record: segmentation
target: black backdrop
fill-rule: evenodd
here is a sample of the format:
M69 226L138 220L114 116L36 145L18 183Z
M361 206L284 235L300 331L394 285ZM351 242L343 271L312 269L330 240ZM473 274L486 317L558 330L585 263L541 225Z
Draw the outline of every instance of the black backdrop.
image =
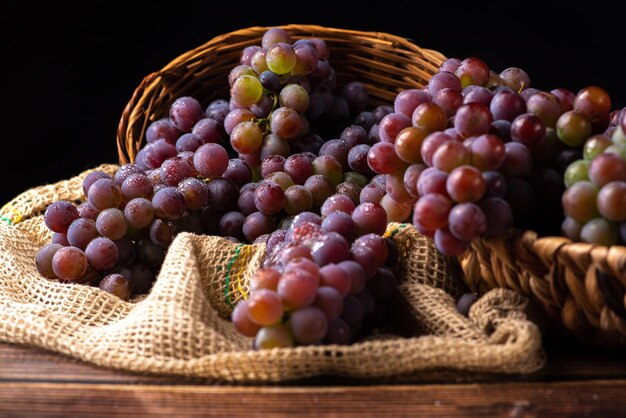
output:
M81 6L63 6L58 2L45 6L30 2L2 0L0 12L1 78L3 108L0 133L2 143L0 205L27 188L69 177L97 164L116 161L115 131L123 108L143 76L162 67L177 56L219 34L248 26L299 23L387 32L412 39L418 44L456 57L477 56L483 58L496 72L512 65L522 67L530 74L534 87L546 89L565 87L575 91L589 84L599 84L611 93L615 107L626 107L626 29L626 18L609 5L596 1L580 9L569 2L552 2L557 14L547 12L548 1L539 4L501 1L435 1L430 4L411 2L413 10L403 9L400 2L379 2L370 8L364 3L344 15L323 2L257 2L250 5L236 1L150 2L138 7L129 2L83 2Z

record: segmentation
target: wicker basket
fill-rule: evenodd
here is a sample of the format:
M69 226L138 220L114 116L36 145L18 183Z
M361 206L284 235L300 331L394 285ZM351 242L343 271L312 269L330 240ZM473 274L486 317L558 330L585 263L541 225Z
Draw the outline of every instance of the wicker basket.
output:
M605 345L624 345L626 341L626 311L624 307L624 290L626 286L626 247L607 248L571 242L561 237L538 238L533 232L510 231L504 238L475 240L469 253L460 260L468 287L482 293L496 286L513 289L538 301L549 315L561 322L565 328L584 340ZM118 128L117 141L120 163L133 161L137 151L141 148L146 128L151 122L167 115L169 106L176 97L190 94L206 104L213 99L227 96L227 74L238 61L240 52L244 47L260 43L265 27L253 27L218 36L205 44L178 57L161 70L147 76L136 90L124 111ZM423 86L445 58L441 53L418 47L406 39L388 34L335 29L310 25L289 25L284 27L295 38L314 36L324 39L331 49L331 59L339 80L358 80L367 85L373 104L391 102L400 90Z
M461 263L466 282L471 289L483 293L491 288L502 287L512 289L530 297L541 305L546 313L583 341L606 346L626 346L626 246L607 247L571 241L563 237L539 237L532 231L523 232L511 230L505 237L476 239L467 254L462 258Z
M155 120L167 116L169 107L176 98L185 95L193 96L202 103L207 103L213 99L228 97L227 75L238 62L241 50L247 46L261 44L262 35L269 28L263 27L253 27L232 32L216 37L204 44L179 56L162 69L145 77L138 87L124 110L118 129L117 141L120 164L133 161L137 151L141 148L148 125ZM327 28L313 25L295 25L282 26L296 39L313 36L325 39L331 51L331 63L337 74L337 80L359 81L366 85L373 104L391 103L400 90L423 87L446 57L435 51L420 48L404 38L384 33Z

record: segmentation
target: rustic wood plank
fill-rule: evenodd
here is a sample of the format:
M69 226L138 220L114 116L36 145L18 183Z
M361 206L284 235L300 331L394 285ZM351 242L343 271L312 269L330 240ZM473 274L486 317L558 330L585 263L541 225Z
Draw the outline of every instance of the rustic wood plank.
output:
M116 371L98 367L61 355L39 349L10 344L0 343L0 381L41 382L86 382L129 383L206 383L206 380L176 377L143 375L134 373ZM548 346L548 362L545 368L534 374L526 376L504 376L500 378L505 381L549 381L595 379L626 379L626 364L623 360L623 352L602 350L572 343L571 345ZM361 381L343 379L318 379L306 384L365 384Z
M87 382L134 383L193 382L193 379L184 379L179 377L153 376L107 369L96 366L62 355L40 349L10 344L0 343L0 381L23 381L64 382Z
M49 383L0 383L0 417L21 416L53 417L80 416L130 416L134 417L153 416L181 417L212 416L280 417L285 416L336 416L385 417L389 416L472 417L484 415L514 417L573 416L608 417L626 416L626 380L613 381L442 385L411 385L347 387L240 387L164 385L59 384Z

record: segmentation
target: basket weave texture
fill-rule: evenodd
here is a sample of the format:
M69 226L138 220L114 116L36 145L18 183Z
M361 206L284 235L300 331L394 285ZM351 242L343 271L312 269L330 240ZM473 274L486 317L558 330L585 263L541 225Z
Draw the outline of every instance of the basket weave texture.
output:
M35 252L51 239L51 233L45 226L41 213L49 203L60 199L73 201L84 198L81 185L86 172L74 178L27 191L2 208L0 228L0 341L28 344L57 352L98 365L129 371L189 376L233 382L271 382L326 375L403 380L475 379L483 373L529 373L541 367L544 361L539 331L533 323L525 319L526 299L509 290L499 289L490 292L473 305L468 319L458 313L452 296L459 292L459 284L450 273L451 263L434 249L431 241L420 235L411 227L391 223L389 229L400 250L398 312L395 317L403 331L375 335L351 346L318 346L252 351L250 340L237 333L228 318L232 305L247 293L247 277L259 266L264 250L264 245L236 245L220 237L179 234L171 245L155 284L147 296L127 302L97 288L76 284L70 285L48 280L38 274L34 261ZM109 165L96 168L111 173L117 168Z
M504 237L474 240L471 249L461 261L466 283L473 290L482 293L494 288L508 288L530 297L541 305L548 315L581 340L598 345L618 347L626 345L626 247L620 246L608 247L571 241L563 237L539 237L532 231L521 232L512 230Z

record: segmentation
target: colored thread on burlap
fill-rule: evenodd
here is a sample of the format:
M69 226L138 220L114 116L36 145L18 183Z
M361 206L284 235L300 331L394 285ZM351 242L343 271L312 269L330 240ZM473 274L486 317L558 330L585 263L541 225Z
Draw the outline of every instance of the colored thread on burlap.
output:
M225 282L224 295L226 301L229 306L232 307L232 303L231 303L229 295L230 275L230 271L234 263L239 256L240 251L242 247L246 246L246 244L240 244L236 247L234 256L230 260L226 270Z
M10 211L11 215L4 215L0 216L0 221L6 222L9 225L14 225L18 223L22 220L23 216L22 212L14 208L10 209L13 204L12 202L9 202L0 209L0 213L5 213Z
M395 224L390 228L387 229L384 234L383 237L387 238L391 238L393 237L402 230L406 228L409 225L405 223L401 223L403 224Z
M252 245L246 245L243 251L243 256L242 254L240 266L236 273L237 281L237 288L244 299L248 299L248 293L247 289L243 285L243 280L244 272L248 263L248 259L249 259L252 253Z

